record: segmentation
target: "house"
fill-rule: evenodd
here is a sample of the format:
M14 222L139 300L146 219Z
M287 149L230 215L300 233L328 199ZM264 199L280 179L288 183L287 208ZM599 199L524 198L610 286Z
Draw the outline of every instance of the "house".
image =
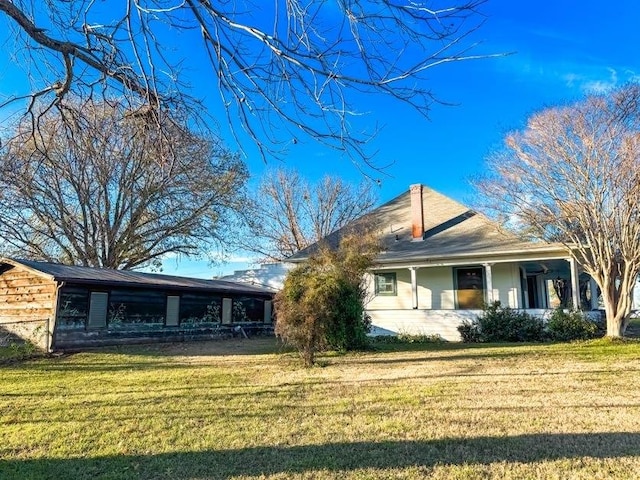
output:
M205 280L137 272L64 265L34 261L0 258L0 332L28 339L48 350L79 349L87 346L212 338L241 326L243 331L268 329L272 328L272 292L267 289L218 280Z
M253 285L273 290L275 292L281 290L284 284L285 279L288 273L295 265L288 263L278 262L276 263L265 263L256 268L236 270L231 274L222 276L216 278L222 280L242 283L244 284Z
M373 324L373 334L415 334L438 335L447 340L460 340L458 326L466 319L471 319L480 313L483 304L499 300L503 305L524 310L536 315L543 315L556 306L579 305L590 310L598 307L596 283L583 274L565 246L560 244L524 241L504 231L496 224L477 212L421 184L415 184L409 190L367 214L365 221L381 230L383 250L378 256L374 267L366 279L370 293L366 308ZM303 260L314 250L314 245L288 259L294 262ZM328 236L325 240L331 244L336 244L344 228Z

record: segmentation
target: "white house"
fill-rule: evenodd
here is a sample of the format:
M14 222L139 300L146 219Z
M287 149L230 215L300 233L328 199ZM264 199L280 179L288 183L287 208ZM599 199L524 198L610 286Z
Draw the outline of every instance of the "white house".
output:
M270 263L262 264L256 268L236 270L231 274L216 278L222 280L240 283L266 288L274 292L276 292L282 289L287 274L295 265L289 263L280 262L276 263Z
M477 316L484 302L499 300L503 305L541 315L558 306L580 305L584 309L598 308L597 287L587 276L580 274L579 268L564 245L539 242L526 242L502 230L494 222L463 205L421 184L415 184L407 191L366 215L368 220L381 229L384 247L367 279L370 293L367 310L372 320L374 334L436 334L448 340L460 340L457 326L464 320ZM307 257L311 248L292 256L291 261L299 261ZM341 234L340 229L325 239L334 244Z

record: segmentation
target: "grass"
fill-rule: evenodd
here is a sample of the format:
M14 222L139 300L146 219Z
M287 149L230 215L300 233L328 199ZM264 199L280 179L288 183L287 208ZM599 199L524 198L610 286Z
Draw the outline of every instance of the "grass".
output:
M377 352L320 358L322 367L303 369L294 354L282 352L270 338L249 340L104 349L56 358L37 359L0 366L0 478L18 479L240 479L433 478L438 479L515 478L640 478L640 391L636 384L640 369L640 342L597 341L571 344L503 345L392 344Z

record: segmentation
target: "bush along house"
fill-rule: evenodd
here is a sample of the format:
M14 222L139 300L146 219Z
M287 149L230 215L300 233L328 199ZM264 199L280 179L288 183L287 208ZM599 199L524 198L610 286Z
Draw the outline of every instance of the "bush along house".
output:
M0 337L22 337L49 351L79 349L90 346L169 341L197 340L218 337L235 332L246 334L272 331L272 306L273 292L267 289L220 280L207 280L147 273L65 265L34 261L0 258Z

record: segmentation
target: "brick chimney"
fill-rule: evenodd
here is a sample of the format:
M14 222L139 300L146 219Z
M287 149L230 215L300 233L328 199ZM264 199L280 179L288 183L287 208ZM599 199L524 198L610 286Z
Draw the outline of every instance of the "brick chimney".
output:
M414 240L422 240L424 232L423 206L422 197L423 188L422 184L414 184L410 185L411 205L412 238Z

